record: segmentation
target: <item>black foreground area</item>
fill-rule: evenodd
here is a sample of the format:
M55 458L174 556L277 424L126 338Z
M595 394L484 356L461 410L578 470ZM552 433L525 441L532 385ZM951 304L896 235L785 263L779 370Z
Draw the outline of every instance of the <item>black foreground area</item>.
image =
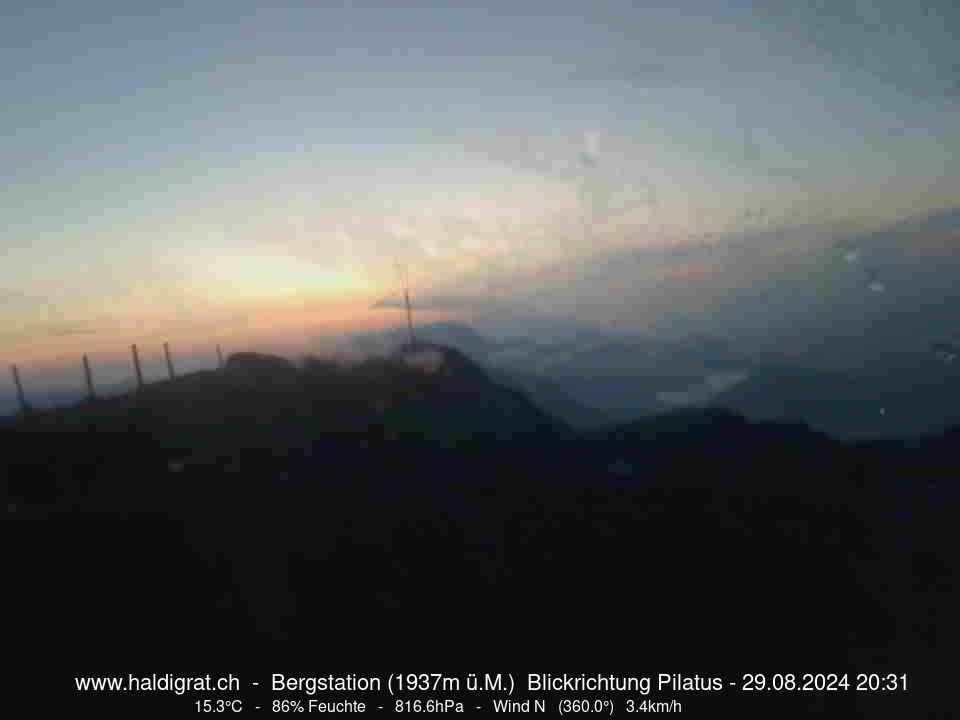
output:
M223 373L196 373L128 397L94 401L0 425L0 474L3 478L5 631L12 654L90 675L105 667L158 672L210 658L235 667L274 659L303 674L388 666L387 672L468 667L473 671L660 672L851 672L910 673L911 693L795 694L748 698L756 712L837 712L837 716L908 717L917 710L946 712L951 706L948 660L959 639L955 581L960 554L955 541L960 482L960 430L922 440L845 445L796 424L752 424L733 414L707 410L684 412L587 433L577 433L538 410L522 394L500 387L461 354L444 348L445 364L432 373L408 366L400 357L346 368L315 362L301 370L264 356L234 355Z

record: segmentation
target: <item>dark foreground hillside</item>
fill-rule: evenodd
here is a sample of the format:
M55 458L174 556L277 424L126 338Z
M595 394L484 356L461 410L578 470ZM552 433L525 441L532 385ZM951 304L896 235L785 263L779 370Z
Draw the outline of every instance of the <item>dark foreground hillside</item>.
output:
M234 356L223 373L200 373L149 387L137 396L100 400L0 427L4 556L5 635L16 652L63 660L106 653L135 658L229 656L235 664L252 657L306 657L330 671L340 657L434 667L520 667L521 671L612 672L845 672L910 673L918 689L910 694L842 693L750 698L751 708L781 713L823 710L844 715L908 717L917 709L948 710L947 660L960 637L956 609L956 523L960 497L960 433L902 443L845 446L800 425L751 423L719 410L678 413L592 433L577 433L539 411L520 393L496 385L462 354L426 346L414 353L346 368L314 361L301 370L272 357Z

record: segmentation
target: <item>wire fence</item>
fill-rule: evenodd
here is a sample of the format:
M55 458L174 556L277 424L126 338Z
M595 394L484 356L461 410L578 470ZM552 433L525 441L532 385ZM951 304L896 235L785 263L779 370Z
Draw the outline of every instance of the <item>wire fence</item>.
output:
M158 381L157 374L159 369L155 360L144 364L138 344L132 344L129 349L129 364L124 372L117 363L106 363L100 368L105 371L99 383L97 376L97 368L88 354L83 354L78 365L78 379L82 377L82 384L77 383L67 386L45 382L46 391L33 391L30 387L30 375L22 370L18 364L11 364L10 369L16 403L14 412L22 416L40 409L53 409L70 405L79 401L120 396L143 390L147 385ZM164 342L162 346L163 356L163 372L159 382L174 381L178 376L177 364L169 342ZM217 370L223 370L225 363L222 346L218 343L215 348L215 361ZM195 354L191 359L189 373L198 369ZM0 410L0 415L8 414L4 410Z

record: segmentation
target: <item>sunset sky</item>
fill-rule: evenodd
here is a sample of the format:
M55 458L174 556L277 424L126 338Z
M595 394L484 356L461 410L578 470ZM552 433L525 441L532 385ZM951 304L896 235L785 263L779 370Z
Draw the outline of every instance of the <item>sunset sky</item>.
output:
M922 11L900 2L568 2L564 0L483 3L250 2L212 0L178 7L132 2L5 3L0 13L1 166L0 360L31 365L70 363L81 351L119 357L133 343L171 342L196 353L214 343L289 342L396 322L396 310L369 308L398 290L398 265L407 268L416 300L439 317L467 317L494 294L500 307L525 306L524 281L535 276L541 305L560 295L577 308L568 277L549 268L584 266L605 252L707 242L782 228L800 248L955 205L960 195L960 63L955 46L960 14L952 2L926 2ZM692 304L717 270L702 263L664 267L657 282L682 284ZM634 280L612 270L605 291L622 305ZM583 320L604 321L603 309ZM753 282L747 269L736 282Z

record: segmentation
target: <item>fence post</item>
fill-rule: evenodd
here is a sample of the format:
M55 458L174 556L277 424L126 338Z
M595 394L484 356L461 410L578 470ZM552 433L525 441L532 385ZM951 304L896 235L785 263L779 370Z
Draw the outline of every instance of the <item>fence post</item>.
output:
M88 399L92 400L96 397L91 368L88 357L85 353L83 356L83 363L87 388L88 394Z
M28 407L18 368L16 364L12 364L11 368L22 414L26 415L28 411Z
M163 346L164 350L165 358L168 371L169 379L174 381L175 377L175 374L172 360L169 345L166 341Z
M138 390L142 390L144 385L140 362L137 345L131 345L133 362L136 376Z

